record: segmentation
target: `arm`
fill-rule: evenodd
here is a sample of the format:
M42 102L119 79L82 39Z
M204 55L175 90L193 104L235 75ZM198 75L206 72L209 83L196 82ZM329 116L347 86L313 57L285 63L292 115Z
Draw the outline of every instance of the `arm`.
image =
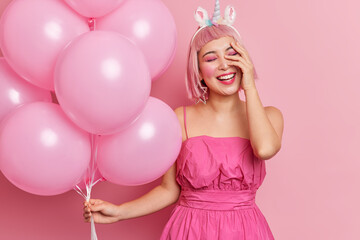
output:
M264 108L262 104L255 85L254 76L254 67L246 49L238 43L233 42L231 45L238 54L233 56L226 56L226 58L232 62L230 64L240 68L243 74L241 81L241 87L245 90L247 115L250 135L250 141L255 155L259 158L263 160L269 159L279 151L281 147L281 141L283 129L283 117L280 111L274 107L268 107Z
M132 201L119 205L115 205L101 200L91 199L89 204L85 202L84 213L85 222L90 222L92 214L96 223L112 223L118 221L147 215L162 209L176 202L179 196L180 188L175 179L176 171L176 162L165 174L163 177L162 183L158 186L154 188L149 192L141 197Z
M273 107L263 107L256 88L250 88L245 90L247 110L247 113L249 128L251 144L254 150L254 154L259 158L263 160L269 159L275 155L281 148L282 135L283 131L283 117L281 113L277 108Z
M116 205L101 200L91 199L89 203L85 202L84 205L84 216L85 222L90 222L92 214L96 223L112 223L118 221L147 215L162 209L176 202L180 193L180 187L176 181L176 163L174 163L172 167L164 174L161 184L153 189L149 192L141 197L132 201L120 205ZM183 125L183 115L182 106L174 110L174 111L182 127ZM182 129L183 139L184 137L184 129Z

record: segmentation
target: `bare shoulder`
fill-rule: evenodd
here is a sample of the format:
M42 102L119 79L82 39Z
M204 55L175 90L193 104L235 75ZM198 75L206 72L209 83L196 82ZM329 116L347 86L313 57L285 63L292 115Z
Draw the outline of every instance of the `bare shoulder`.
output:
M266 113L270 121L281 140L283 132L284 124L284 120L282 112L277 108L273 106L266 106L268 107L264 107Z
M180 122L183 122L183 115L184 117L183 108L185 107L181 106L179 107L177 107L174 111Z
M272 115L276 117L283 118L282 112L277 108L273 106L268 106L264 107L265 110L268 115Z
M193 105L188 105L190 106L181 106L175 109L174 111L177 116L181 122L183 122L184 116L184 107L186 108L186 113L191 112L194 110L195 106Z
M186 138L186 134L184 126L184 109L183 111L184 107L182 106L179 107L175 109L174 110L175 113L179 121L182 131L182 140L184 141Z

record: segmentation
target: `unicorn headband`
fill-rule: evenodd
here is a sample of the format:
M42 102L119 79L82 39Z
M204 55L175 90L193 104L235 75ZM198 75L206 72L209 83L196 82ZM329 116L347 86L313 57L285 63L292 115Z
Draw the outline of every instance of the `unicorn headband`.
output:
M234 23L236 15L235 10L232 6L228 5L225 10L225 13L224 18L221 18L220 9L220 5L219 0L216 0L215 5L214 13L212 19L210 19L208 14L206 10L199 6L195 12L195 19L199 24L200 28L196 31L191 40L191 45L196 35L203 29L209 26L214 26L212 25L218 26L219 24L224 25L226 25L232 28L239 36L241 39L241 35L239 33L232 25Z

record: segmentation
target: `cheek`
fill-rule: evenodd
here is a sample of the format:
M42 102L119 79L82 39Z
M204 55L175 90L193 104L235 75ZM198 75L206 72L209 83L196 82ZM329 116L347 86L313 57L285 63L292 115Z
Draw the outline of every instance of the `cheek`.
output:
M213 77L215 73L216 69L216 67L211 65L204 65L202 69L202 74L203 72L204 77Z

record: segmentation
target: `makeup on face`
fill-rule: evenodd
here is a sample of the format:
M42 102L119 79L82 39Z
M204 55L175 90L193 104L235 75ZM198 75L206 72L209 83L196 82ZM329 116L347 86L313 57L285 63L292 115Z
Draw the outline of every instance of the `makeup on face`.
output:
M219 65L220 64L215 61L220 57L222 57L220 53L219 55L216 51L209 51L204 54L203 57L204 64L202 66L202 72L204 77L210 78L215 76L218 81L223 84L228 85L232 84L234 82L236 74L237 73L233 71L231 72L224 73L218 76L216 76L216 73L218 71ZM228 55L232 56L238 54L231 46L225 50L225 54ZM226 60L221 60L224 61L228 61Z
M208 58L212 59L216 59L216 57L212 56L213 57L207 57L207 56L212 54L216 55L216 51L211 51L207 52L201 57L205 60L203 61L207 61L210 59ZM231 47L229 47L224 51L228 54L226 55L231 55L231 56L239 54L232 48L234 47L229 46Z
M232 84L235 80L236 72L231 72L229 73L223 74L217 77L216 76L217 80L218 80L223 84L228 85Z

